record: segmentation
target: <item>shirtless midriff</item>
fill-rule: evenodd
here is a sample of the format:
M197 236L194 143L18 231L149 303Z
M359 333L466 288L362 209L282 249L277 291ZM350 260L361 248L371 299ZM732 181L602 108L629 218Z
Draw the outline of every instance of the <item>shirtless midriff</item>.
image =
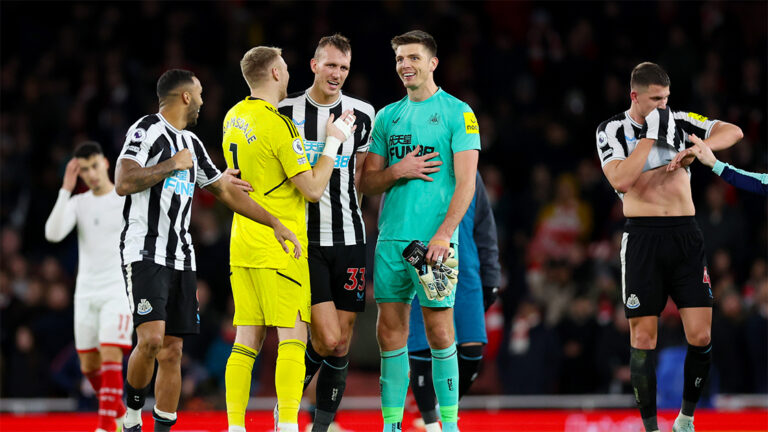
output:
M695 209L692 198L689 174L685 169L678 169L671 172L666 172L666 166L662 166L642 173L624 195L623 200L623 212L625 217L660 216L664 217L679 216L695 216Z

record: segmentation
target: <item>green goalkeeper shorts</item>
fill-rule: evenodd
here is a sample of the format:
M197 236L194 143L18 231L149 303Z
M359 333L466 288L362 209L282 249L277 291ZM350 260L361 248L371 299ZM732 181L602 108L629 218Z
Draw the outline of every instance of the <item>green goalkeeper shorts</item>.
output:
M441 301L427 299L423 288L419 282L415 270L401 255L410 242L406 241L379 241L376 246L374 266L374 295L377 303L388 303L397 302L409 304L413 301L414 295L418 295L421 306L426 307L454 307L456 286L452 294Z

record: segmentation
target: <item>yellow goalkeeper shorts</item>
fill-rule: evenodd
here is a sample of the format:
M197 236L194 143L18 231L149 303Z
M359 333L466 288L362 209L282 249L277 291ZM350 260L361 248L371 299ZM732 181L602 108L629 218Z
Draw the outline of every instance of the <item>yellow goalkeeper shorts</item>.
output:
M298 259L290 259L287 267L283 269L257 268L250 268L235 266L231 266L231 273L230 277L235 307L233 325L254 325L293 328L296 320L297 313L301 314L301 320L310 323L311 299L308 264L306 257L302 256Z

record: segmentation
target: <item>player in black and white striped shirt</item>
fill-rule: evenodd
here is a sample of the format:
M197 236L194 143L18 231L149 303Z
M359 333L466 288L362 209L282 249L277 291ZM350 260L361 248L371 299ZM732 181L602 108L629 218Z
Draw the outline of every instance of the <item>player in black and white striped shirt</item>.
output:
M126 196L123 211L124 227L120 236L120 249L126 286L134 319L138 342L129 359L126 386L128 410L124 422L125 432L141 432L140 412L153 374L155 358L159 362L155 395L157 402L154 408L155 431L168 431L175 422L181 383L180 364L183 341L181 335L199 333L199 318L196 294L195 259L189 228L194 187L205 188L233 210L274 229L276 238L288 254L287 239L295 245L295 256L301 252L298 240L283 224L243 193L236 185L245 186L230 174L223 176L210 159L203 145L195 135L185 129L196 124L202 102L202 86L192 72L176 69L165 72L158 80L157 90L160 106L160 112L143 117L129 129L116 167L116 189L118 194Z
M318 203L308 203L307 214L309 249L308 253L312 299L311 339L307 346L305 388L323 363L318 379L317 390L317 408L312 431L326 431L331 423L340 403L345 386L348 362L348 350L356 314L365 310L365 232L357 186L369 145L374 109L369 103L342 93L341 89L349 72L351 59L351 47L348 39L340 34L321 38L310 65L315 76L313 84L308 90L290 95L280 103L279 111L292 119L304 139L306 153L313 165L322 153L325 140L325 127L327 119L331 114L337 118L346 110L353 109L357 126L353 136L340 146L330 181Z
M622 198L624 215L627 219L621 247L622 282L621 293L630 327L631 358L630 362L631 380L646 432L658 431L656 411L656 381L653 352L656 346L658 318L670 295L679 309L688 343L688 351L685 359L683 400L681 412L673 425L673 432L693 432L693 414L709 372L711 357L712 294L701 232L696 223L688 170L675 169L681 165L687 168L694 156L683 150L691 144L690 135L702 136L713 151L731 147L742 138L742 132L736 125L710 119L694 113L672 111L668 106L670 79L664 70L656 64L646 62L635 67L631 76L630 109L600 124L596 132L597 150L606 177Z

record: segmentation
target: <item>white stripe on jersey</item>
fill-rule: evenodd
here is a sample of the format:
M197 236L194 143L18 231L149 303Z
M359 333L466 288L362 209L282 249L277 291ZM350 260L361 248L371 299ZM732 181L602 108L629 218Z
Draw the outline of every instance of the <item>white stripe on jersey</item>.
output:
M279 104L279 111L291 118L305 141L305 150L310 161L313 166L322 154L326 136L326 122L332 112L337 119L345 111L351 109L355 111L357 129L353 136L341 145L330 181L318 203L308 203L307 210L308 240L310 244L324 246L365 244L365 229L353 177L357 169L355 161L356 154L368 152L372 126L375 115L374 108L369 103L342 93L337 101L328 105L321 105L310 98L307 91L290 95Z
M675 127L669 127L658 133L666 138L666 142L660 142L655 143L648 156L643 168L643 172L666 165L674 158L677 153L686 147L685 143L690 143L689 136L695 134L703 139L707 138L717 120L710 120L693 113L673 111L673 115ZM602 167L614 160L624 160L633 152L639 141L637 137L643 129L643 125L633 121L628 110L601 123L596 132L596 137L598 154ZM624 194L617 192L622 199ZM690 170L686 168L689 174Z
M192 132L177 130L158 113L143 117L129 128L123 149L119 157L133 160L145 167L156 165L170 158L177 152L187 148L192 154L194 165L191 169L175 172L170 176L145 190L126 197L123 215L125 226L121 235L120 247L123 265L142 260L148 260L176 270L196 270L195 257L189 232L190 212L195 186L204 187L220 178L221 173L211 161L202 143Z

